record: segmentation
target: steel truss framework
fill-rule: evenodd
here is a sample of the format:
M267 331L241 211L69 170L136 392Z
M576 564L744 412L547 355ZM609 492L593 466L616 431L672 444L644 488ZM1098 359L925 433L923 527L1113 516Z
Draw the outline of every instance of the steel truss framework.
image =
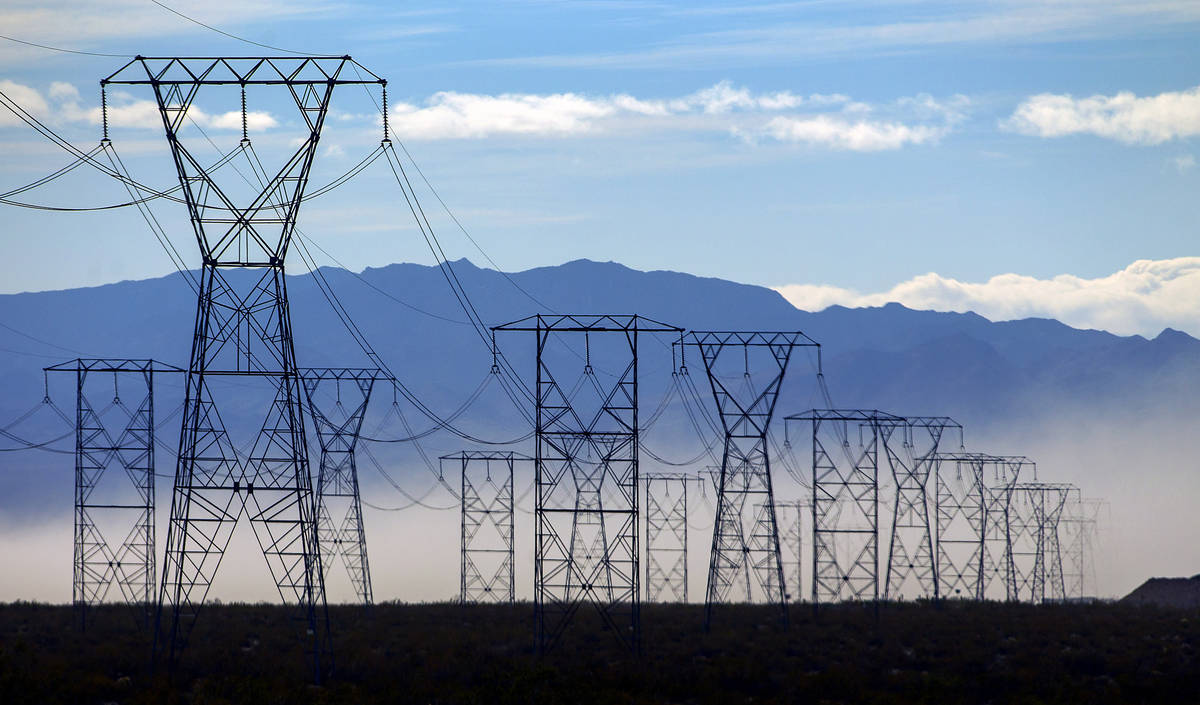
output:
M1078 492L1069 498L1060 521L1060 540L1063 546L1064 564L1064 590L1067 599L1084 599L1098 594L1095 558L1101 518L1107 506L1105 500L1080 497Z
M652 602L669 602L686 603L688 598L688 484L702 480L697 477L680 473L644 474L645 570L646 600Z
M798 602L804 600L803 587L803 518L806 513L811 517L811 501L798 500L793 502L776 502L776 516L780 525L781 558L787 597L790 602Z
M344 564L357 598L365 607L374 603L356 461L356 448L374 384L378 380L393 380L390 375L374 368L304 368L299 370L310 414L320 447L320 460L316 485L316 532L321 554L321 565L326 582L336 558ZM333 405L319 401L319 392L325 382L332 382L337 390ZM351 388L351 404L347 406L342 403L343 381ZM330 406L338 413L322 410ZM335 521L335 510L339 516Z
M172 665L204 600L239 518L247 514L283 601L299 606L314 678L319 682L330 666L328 620L307 455L301 397L284 276L284 264L334 88L349 84L386 84L348 57L138 57L104 80L100 84L152 87L202 258L195 331L188 371L184 411L157 621ZM262 186L239 198L238 182L220 183L191 152L180 134L200 89L215 86L240 86L245 114L245 90L275 86L288 91L307 130L274 176L259 162L250 141L243 136L242 148L253 157ZM247 455L240 457L221 418L212 382L227 376L258 379L268 411Z
M818 344L802 332L760 331L692 331L685 342L698 348L708 377L724 435L723 452L706 595L706 625L711 623L714 605L734 601L737 594L747 602L762 601L779 606L782 620L787 620L787 600L768 449L768 430L793 350L798 346L818 348ZM766 374L756 385L751 370L751 351L767 352ZM730 366L729 350L744 367L739 386L729 382L721 371Z
M1003 599L1011 599L1013 564L1010 518L1012 491L1022 469L1034 467L1033 462L1022 456L998 456L979 453L959 452L937 454L936 507L936 527L935 546L941 597L976 599L995 599L1000 597L993 588L998 584L1004 588Z
M1012 571L1009 578L1011 599L1036 603L1065 600L1067 596L1060 538L1060 527L1064 510L1071 495L1078 495L1078 490L1073 485L1036 482L1014 484L1010 512L1010 538L1012 546Z
M151 359L77 359L44 368L46 372L74 372L76 385L74 523L74 543L72 600L77 626L86 630L89 609L104 600L115 584L123 601L134 608L139 626L148 628L152 619L156 578L155 515L155 432L153 378L155 373L184 371ZM98 516L120 524L126 533L119 546L110 544L97 522ZM129 481L122 493L109 493L111 482L101 486L105 473L119 472ZM136 381L132 407L121 398L119 378ZM101 388L107 391L107 375L112 374L112 401L104 406L93 401ZM120 415L119 425L107 417L110 410Z
M812 428L812 574L812 600L814 604L851 600L878 600L880 593L879 568L879 484L878 480L879 450L882 440L904 424L903 418L875 410L851 409L816 409L786 417L787 422L809 422Z
M534 591L536 644L541 653L555 646L583 603L591 603L608 629L630 650L640 650L640 579L638 533L639 498L638 345L639 333L670 333L682 336L682 329L635 315L538 315L492 328L496 331L532 332L536 337L535 567ZM603 386L587 361L577 387L561 384L567 377L561 365L552 364L546 347L553 340L589 344L589 336L612 336L626 355L612 386ZM586 384L595 392L597 405L593 412L579 412L572 390Z
M936 475L938 451L946 429L957 429L959 446L962 446L962 426L948 417L911 417L906 417L903 426L892 423L879 426L894 487L892 518L883 598L891 600L914 596L937 599L940 595L934 544L934 527L931 521L931 502L928 491L930 478Z
M509 452L462 451L455 454L441 456L440 461L457 463L460 467L461 485L461 522L460 599L461 603L511 603L515 601L514 489L514 466L516 461L532 461L529 457Z

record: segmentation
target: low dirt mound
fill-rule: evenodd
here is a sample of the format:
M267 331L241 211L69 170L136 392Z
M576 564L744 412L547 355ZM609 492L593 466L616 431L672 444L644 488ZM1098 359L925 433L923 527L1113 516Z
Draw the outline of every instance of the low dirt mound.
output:
M1200 608L1200 575L1189 578L1152 578L1148 580L1125 597L1122 602L1141 605L1154 605L1177 608Z

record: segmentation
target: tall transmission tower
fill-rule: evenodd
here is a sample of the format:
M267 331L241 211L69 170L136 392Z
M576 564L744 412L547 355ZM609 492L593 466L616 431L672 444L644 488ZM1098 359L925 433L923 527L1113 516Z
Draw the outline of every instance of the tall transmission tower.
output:
M787 621L787 601L769 457L768 432L791 356L795 346L820 348L816 342L801 332L757 331L692 331L686 343L698 347L708 377L724 435L723 452L706 596L706 625L711 623L714 605L734 601L738 596L747 602L762 601L779 606L781 617ZM754 369L765 369L755 380Z
M462 451L454 454L441 456L440 462L452 461L460 465L461 489L461 529L460 602L465 603L511 603L515 601L514 490L514 465L517 460L527 461L533 459L510 452Z
M1023 456L999 456L961 451L937 454L935 547L940 597L983 600L1002 597L989 588L998 583L1004 588L1003 598L1009 599L1013 561L1010 519L1012 489L1022 468L1034 464Z
M934 527L931 518L931 501L928 490L930 478L936 475L939 448L946 429L957 429L959 446L962 446L962 426L949 417L906 417L904 425L886 424L880 427L883 437L883 443L895 490L884 592L884 599L902 599L908 595L935 599L939 598L939 585L933 541Z
M687 603L688 596L688 484L699 479L694 476L678 473L658 473L643 475L645 496L644 507L646 567L645 571L646 599L651 602L668 602Z
M283 602L298 605L308 642L308 658L315 680L320 681L328 667L328 621L303 420L302 398L285 283L285 261L334 89L347 84L387 85L348 57L149 58L139 56L102 81L102 92L109 86L148 86L152 88L202 259L194 339L188 367L185 403L160 597L159 624L164 628L169 660L173 664L215 577L221 559L239 518L247 514ZM201 92L234 100L241 91L243 139L229 157L244 156L260 184L243 183L204 166L189 146L199 143L188 117ZM277 171L268 171L247 135L246 89L277 97L297 109L302 128ZM219 412L236 396L240 405L258 403L264 420L242 456Z
M879 566L879 449L884 439L906 423L903 418L875 410L849 409L817 409L786 417L786 421L809 422L812 428L812 488L813 574L812 599L814 604L851 600L877 601L880 595Z
M608 629L630 650L640 650L639 494L638 343L640 333L683 333L682 329L635 315L538 315L494 327L493 331L531 332L536 336L535 459L535 567L534 591L536 644L541 653L556 646L581 604L591 603ZM603 383L592 364L593 356L604 365L616 365L612 384ZM578 359L580 341L583 345L582 361Z
M74 517L74 543L72 600L77 626L86 629L90 607L104 601L115 584L123 601L134 608L139 626L149 628L153 610L156 574L155 507L155 458L154 373L184 371L154 360L78 359L43 368L45 372L74 372L76 389ZM116 530L125 537L114 546L104 535ZM126 397L121 399L121 378L135 382L124 386ZM103 404L95 400L111 391L111 400Z
M328 580L336 558L344 564L357 599L365 606L373 605L373 596L356 460L356 449L374 384L378 380L392 380L391 376L376 368L301 368L300 374L310 415L320 447L320 460L316 485L316 528L324 581ZM335 388L334 400L320 399L322 383L332 382ZM349 405L343 404L343 381L349 389Z

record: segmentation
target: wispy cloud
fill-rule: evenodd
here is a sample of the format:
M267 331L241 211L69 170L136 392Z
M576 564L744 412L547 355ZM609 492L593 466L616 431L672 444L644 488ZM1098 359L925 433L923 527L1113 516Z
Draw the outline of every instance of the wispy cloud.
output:
M1200 256L1162 260L1139 260L1109 276L1090 279L1065 274L1046 279L1014 274L1001 274L983 282L965 282L932 273L919 276L879 293L864 293L832 286L805 284L791 284L774 288L797 307L804 310L818 311L835 304L853 307L876 306L895 301L914 309L961 312L972 311L993 320L1010 320L1031 317L1050 317L1076 327L1100 329L1123 335L1136 334L1154 336L1166 327L1173 327L1200 336Z
M1096 95L1085 98L1056 94L1040 94L1027 98L1001 126L1026 135L1049 138L1088 134L1131 144L1155 145L1174 139L1200 135L1200 86L1182 91L1166 92L1151 96L1139 97L1130 92L1121 92L1111 96Z
M664 14L685 13L723 23L728 15L763 18L757 25L689 32L649 45L621 51L565 53L492 58L480 61L489 64L550 67L641 69L674 66L727 66L737 63L762 64L847 54L886 53L970 44L1054 42L1132 36L1165 31L1178 31L1184 26L1200 22L1200 4L1190 0L1060 0L942 1L919 3L859 0L835 4L840 11L832 15L810 11L823 3L769 3L718 8L673 8ZM794 19L806 8L804 21ZM847 23L846 16L858 18Z
M396 134L413 139L455 139L513 135L565 136L637 130L685 130L724 133L752 142L803 143L835 150L874 151L935 141L946 134L965 114L969 101L960 95L943 102L928 96L905 97L889 105L867 105L840 94L802 95L788 91L757 93L725 81L678 98L641 98L626 94L591 96L577 93L488 95L447 92L436 93L420 105L405 103L394 105L389 118Z

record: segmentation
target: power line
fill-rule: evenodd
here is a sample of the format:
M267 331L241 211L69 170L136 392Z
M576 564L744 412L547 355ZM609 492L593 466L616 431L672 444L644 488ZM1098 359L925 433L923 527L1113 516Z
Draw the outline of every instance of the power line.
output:
M167 11L187 21L232 39L263 48L299 55L313 57L330 57L335 56L328 54L316 54L308 52L295 51L258 42L236 35L200 21L178 11L158 0L149 0L154 4Z
M4 35L0 35L0 39L2 39L21 44L34 47L57 52L102 57L129 58L134 58L134 55L110 53L94 52L70 49L32 42Z

